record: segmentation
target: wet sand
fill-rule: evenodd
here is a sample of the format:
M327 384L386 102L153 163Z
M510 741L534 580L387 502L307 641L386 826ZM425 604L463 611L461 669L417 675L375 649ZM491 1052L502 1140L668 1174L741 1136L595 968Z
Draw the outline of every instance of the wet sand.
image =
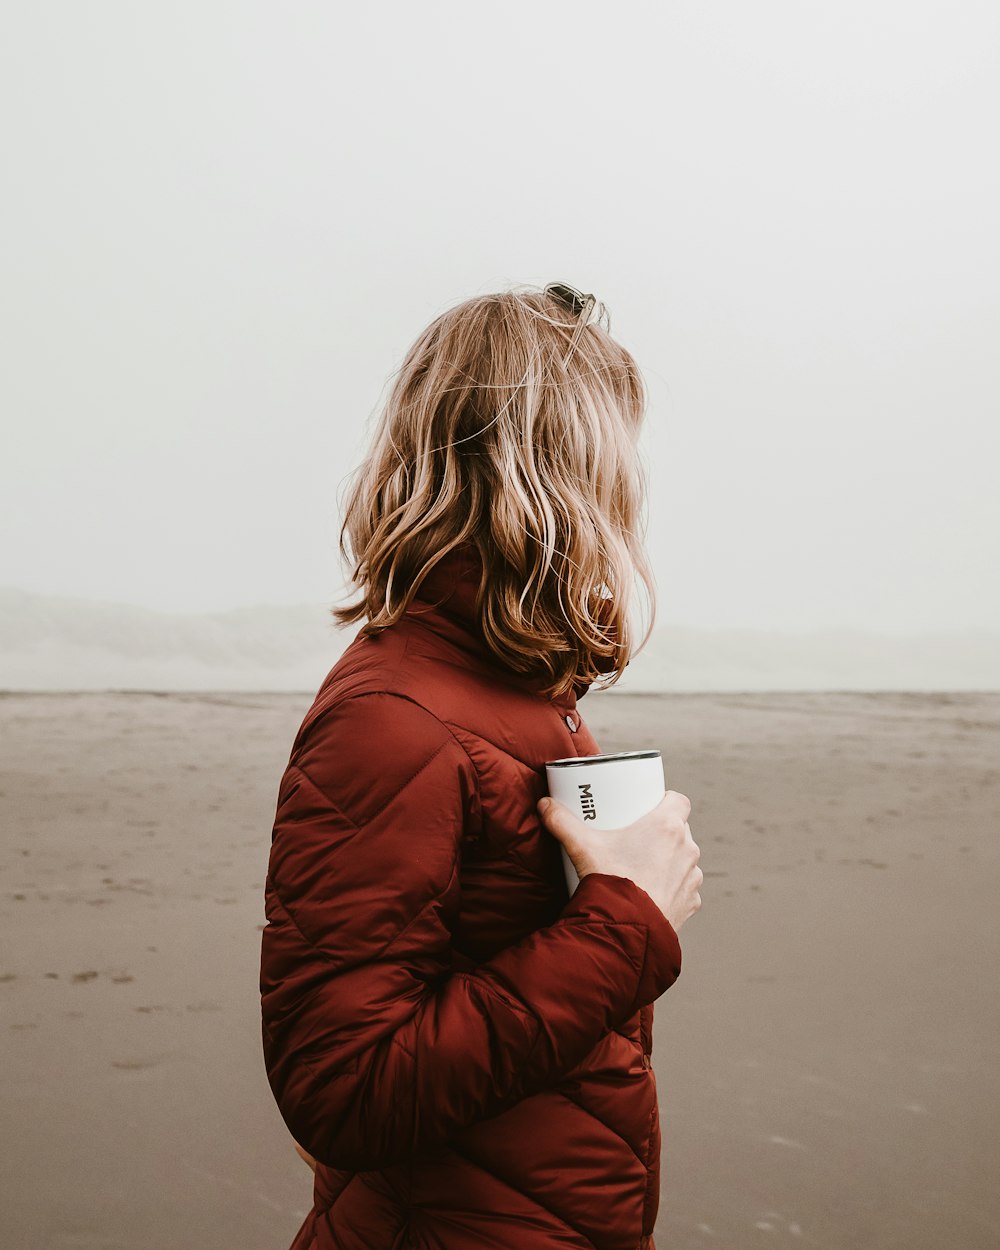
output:
M658 1249L820 1247L830 1250L994 1250L1000 1243L1000 997L1000 694L589 695L579 709L604 750L657 746L664 752L669 786L689 794L705 875L702 910L682 928L683 974L656 1006L654 1054L663 1126L662 1198L656 1234ZM263 884L278 781L310 694L89 694L0 695L3 838L0 854L0 1034L4 1048L2 1241L16 1250L109 1247L137 1250L285 1250L310 1204L312 1174L295 1153L267 1088L260 1051L258 969Z

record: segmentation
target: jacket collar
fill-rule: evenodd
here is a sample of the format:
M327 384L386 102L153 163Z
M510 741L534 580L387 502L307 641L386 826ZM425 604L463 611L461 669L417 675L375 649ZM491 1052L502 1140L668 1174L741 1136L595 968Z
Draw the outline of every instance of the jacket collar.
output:
M470 628L478 626L476 599L481 573L482 562L478 550L472 542L463 542L442 557L426 576L415 592L415 598L432 603L459 619Z
M465 631L474 641L476 650L484 655L489 663L498 665L499 661L483 640L476 604L482 569L482 559L474 542L465 541L448 552L429 572L414 594L414 599L432 604L450 619L459 622ZM589 683L577 682L571 691L549 701L560 708L571 710L575 707L576 700L583 697L589 689ZM512 670L504 670L504 678L523 688L537 690L537 681ZM421 614L426 610L418 607Z

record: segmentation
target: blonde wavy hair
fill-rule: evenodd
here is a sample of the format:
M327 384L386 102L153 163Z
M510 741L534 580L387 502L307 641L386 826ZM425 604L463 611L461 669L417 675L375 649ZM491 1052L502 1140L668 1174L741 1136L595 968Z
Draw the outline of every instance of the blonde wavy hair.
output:
M469 298L435 318L412 344L394 380L366 457L352 476L339 542L340 555L352 565L351 579L363 592L359 603L330 610L339 628L366 616L360 634L375 635L400 619L424 578L442 557L461 543L475 544L484 571L476 600L483 640L501 664L538 682L539 693L558 698L578 682L615 684L634 653L648 641L656 614L654 579L643 544L646 471L637 442L646 407L646 388L633 356L612 338L604 304L596 322L576 318L570 306L542 290L523 288ZM628 613L637 579L645 586L652 608L647 629L636 646Z

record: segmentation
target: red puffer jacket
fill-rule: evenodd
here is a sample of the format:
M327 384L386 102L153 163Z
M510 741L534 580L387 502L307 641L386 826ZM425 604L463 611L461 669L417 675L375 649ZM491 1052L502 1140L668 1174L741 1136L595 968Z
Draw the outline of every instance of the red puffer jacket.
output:
M652 1235L659 1199L660 1132L655 1078L650 1063L654 1002L681 973L677 933L647 893L627 877L591 872L569 897L558 842L540 823L534 804L545 791L545 760L601 751L575 708L586 687L549 701L487 651L473 611L479 568L473 546L451 552L426 581L402 620L376 638L355 638L329 673L298 731L280 787L266 882L260 977L264 1059L270 1087L291 1136L317 1159L312 1207L290 1250L551 1250L656 1250Z

